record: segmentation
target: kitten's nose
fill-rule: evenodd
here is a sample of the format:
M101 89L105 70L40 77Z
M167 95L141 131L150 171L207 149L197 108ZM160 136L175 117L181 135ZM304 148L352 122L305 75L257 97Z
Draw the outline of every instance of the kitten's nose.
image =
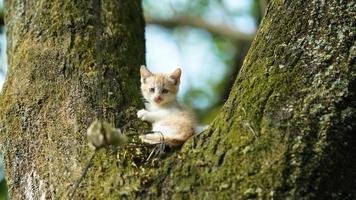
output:
M159 96L156 96L155 98L154 96L154 100L156 103L160 103L163 99Z

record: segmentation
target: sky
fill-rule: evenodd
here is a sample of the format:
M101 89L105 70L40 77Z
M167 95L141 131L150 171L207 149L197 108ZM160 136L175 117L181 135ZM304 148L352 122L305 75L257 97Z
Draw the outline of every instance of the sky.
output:
M6 46L6 37L4 33L1 33L0 36L0 68L5 71L6 74L7 68L7 57L5 52ZM3 85L5 77L4 74L3 75L0 71L0 92Z
M4 155L0 154L0 181L4 178L3 165L2 167L3 160L3 156Z

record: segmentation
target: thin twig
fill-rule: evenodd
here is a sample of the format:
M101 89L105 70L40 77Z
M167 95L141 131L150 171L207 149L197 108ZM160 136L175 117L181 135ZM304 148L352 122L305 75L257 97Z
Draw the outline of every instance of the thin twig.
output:
M252 133L256 140L258 139L257 136L257 134L256 133L250 125L248 122L247 124L246 124L249 129Z
M164 152L165 148L165 141L163 133L159 131L151 131L148 133L159 133L161 135L160 139L160 143L158 143L158 144L151 152L146 160L147 161L148 161L152 158L150 157L154 157L154 158L158 156L161 152Z
M139 144L131 143L135 145L127 145L119 149L129 149L138 148L151 147L155 145L153 144ZM131 144L130 142L129 144Z
M146 24L153 24L158 25L169 28L173 28L179 26L187 26L204 29L214 34L228 38L235 41L246 41L250 42L254 39L255 33L250 34L244 33L232 28L226 24L222 23L212 23L205 20L200 17L184 16L175 16L169 19L157 18L150 16L146 15L145 18Z
M158 147L159 146L155 146L154 148L149 155L146 160L146 162L149 161L152 156L155 152Z
M95 150L92 155L91 158L90 158L82 172L80 177L76 182L71 193L70 191L67 196L68 200L71 200L73 197L75 193L77 188L78 188L80 184L87 174L94 158L96 154L97 150Z

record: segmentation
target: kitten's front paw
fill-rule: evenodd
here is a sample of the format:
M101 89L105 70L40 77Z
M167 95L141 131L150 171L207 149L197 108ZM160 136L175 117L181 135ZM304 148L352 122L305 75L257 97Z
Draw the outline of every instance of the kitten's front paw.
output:
M142 109L138 111L137 114L138 118L139 118L144 121L147 119L147 115L148 111L144 109Z

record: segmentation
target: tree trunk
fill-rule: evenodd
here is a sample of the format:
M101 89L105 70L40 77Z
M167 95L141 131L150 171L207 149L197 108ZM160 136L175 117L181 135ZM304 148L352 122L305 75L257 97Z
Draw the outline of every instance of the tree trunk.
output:
M151 178L145 186L144 194L152 198L175 199L356 199L356 134L356 75L355 56L356 52L354 27L356 27L355 16L356 6L354 1L304 1L300 0L290 1L273 0L269 6L265 17L238 76L228 100L208 131L193 138L185 145L180 153L164 161L159 169L152 170Z
M11 199L63 199L72 188L74 183L79 177L91 153L87 146L86 129L95 118L105 119L117 127L136 127L137 121L132 121L136 114L134 107L141 105L139 87L139 66L144 63L144 24L140 1L94 0L90 1L54 0L56 1L38 0L34 1L6 1L5 6L5 16L8 40L9 74L0 98L0 144L5 156L5 168ZM119 192L111 193L111 187L119 188L120 169L117 165L115 153L98 152L88 178L83 181L76 193L75 199L88 199L117 196ZM109 168L113 173L107 172Z

